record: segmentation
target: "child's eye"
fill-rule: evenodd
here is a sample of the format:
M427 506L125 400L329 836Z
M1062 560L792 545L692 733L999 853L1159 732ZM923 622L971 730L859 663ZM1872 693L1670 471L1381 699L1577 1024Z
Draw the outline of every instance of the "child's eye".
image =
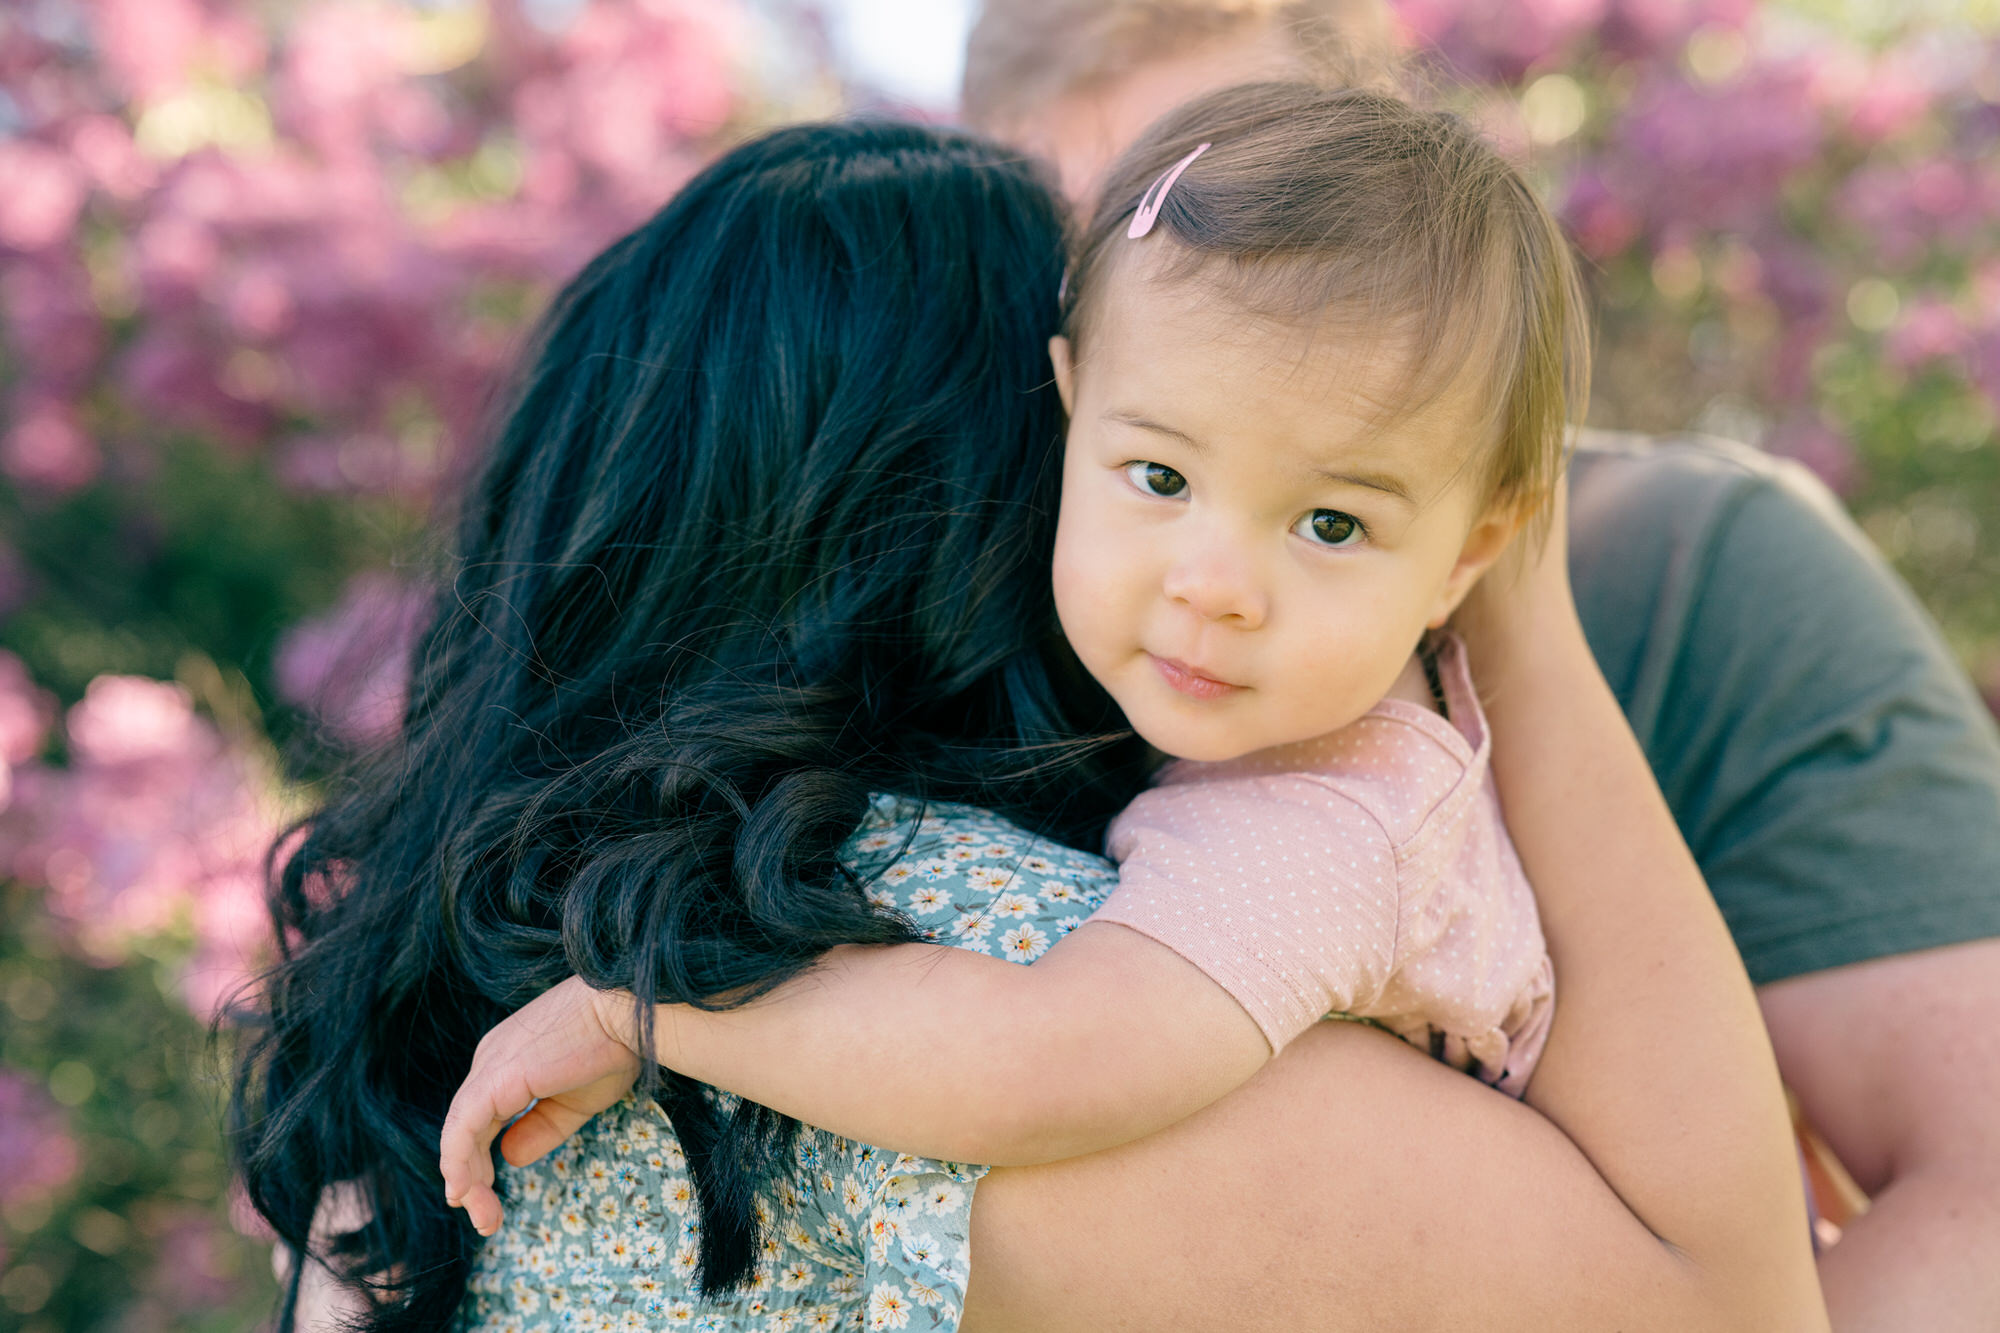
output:
M1125 466L1125 473L1133 485L1142 491L1157 496L1171 498L1183 494L1187 488L1187 482L1184 476L1173 469L1160 464L1146 461L1134 461Z
M1309 541L1330 548L1339 548L1353 545L1366 538L1366 528L1357 518L1342 511L1327 509L1316 509L1303 516L1292 530Z

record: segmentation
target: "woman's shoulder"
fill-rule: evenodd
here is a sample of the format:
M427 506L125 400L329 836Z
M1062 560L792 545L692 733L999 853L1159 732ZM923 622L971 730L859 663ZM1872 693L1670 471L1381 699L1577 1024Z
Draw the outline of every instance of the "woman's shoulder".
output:
M1115 878L1115 868L1100 854L1069 846L1032 831L994 811L970 805L924 801L892 794L873 795L867 813L841 852L841 859L859 874L877 873L893 863L941 858L958 865L997 860L1032 875L1070 875L1095 881Z
M1116 878L1116 868L1104 857L1042 837L990 809L887 795L875 797L865 818L843 851L843 860L862 880L872 903L907 916L928 939L1029 963L1059 937L1079 925L1102 900Z

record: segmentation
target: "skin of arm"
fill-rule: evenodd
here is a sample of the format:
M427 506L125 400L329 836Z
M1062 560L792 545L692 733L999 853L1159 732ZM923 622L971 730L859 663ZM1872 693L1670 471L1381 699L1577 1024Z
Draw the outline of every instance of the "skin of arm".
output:
M1228 993L1172 950L1120 925L1085 922L1030 967L951 947L925 944L836 947L809 971L736 1010L708 1011L681 1005L655 1005L652 1056L660 1064L849 1138L950 1161L1022 1165L1076 1156L1144 1136L1183 1118L1246 1082L1271 1056L1263 1032ZM475 1228L490 1235L501 1220L488 1147L498 1134L506 1160L521 1166L550 1151L632 1088L640 1068L634 997L623 991L596 991L571 977L511 1016L484 1037L444 1120L439 1167L448 1201L465 1208Z
M1086 922L1029 966L942 945L848 946L832 950L815 969L742 1008L713 1012L675 1005L655 1006L654 1057L660 1064L850 1138L946 1160L1012 1165L1050 1161L1117 1145L1172 1124L1245 1082L1271 1055L1265 1037L1241 1006L1206 975L1168 948L1120 925ZM615 992L606 996L630 1041L630 999Z
M1671 1251L1713 1302L1711 1326L1773 1329L1826 1326L1812 1265L1795 1153L1771 1049L1742 963L1619 706L1589 651L1568 585L1560 515L1547 545L1528 573L1506 573L1475 595L1462 619L1493 731L1493 768L1511 833L1537 892L1560 993L1548 1046L1526 1099L1574 1142L1637 1220Z
M1825 1252L1818 1265L1834 1327L1842 1333L1889 1333L1914 1328L1953 1333L2000 1328L2000 1143L2000 1028L2000 939L1988 939L1853 964L1766 984L1758 994L1782 1069L1807 1114L1873 1200L1869 1211L1848 1224L1839 1243Z

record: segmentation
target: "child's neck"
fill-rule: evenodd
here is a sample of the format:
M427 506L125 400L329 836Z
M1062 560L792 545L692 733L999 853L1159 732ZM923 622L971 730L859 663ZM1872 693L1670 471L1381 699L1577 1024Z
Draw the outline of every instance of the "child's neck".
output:
M1434 712L1442 712L1437 689L1425 664L1423 652L1412 654L1394 683L1384 697L1403 700Z

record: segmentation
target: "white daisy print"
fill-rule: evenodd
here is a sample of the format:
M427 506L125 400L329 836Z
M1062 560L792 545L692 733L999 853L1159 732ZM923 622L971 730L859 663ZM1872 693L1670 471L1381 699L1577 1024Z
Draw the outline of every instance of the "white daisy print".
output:
M872 1330L885 1329L899 1329L908 1325L911 1309L908 1298L900 1287L889 1283L880 1283L870 1293L868 1305L868 1328Z
M907 901L909 910L916 915L927 916L948 909L952 903L952 893L947 889L934 885L924 885L911 893Z
M1048 949L1050 941L1048 935L1031 924L1024 924L1003 933L1000 939L1001 955L1013 961L1033 962Z
M1011 870L999 867L976 865L967 868L964 874L965 881L973 888L990 893L997 893L1013 882L1014 876Z
M992 905L991 910L996 917L1018 920L1033 915L1037 909L1034 898L1026 894L1015 892L1008 892L1000 895Z

